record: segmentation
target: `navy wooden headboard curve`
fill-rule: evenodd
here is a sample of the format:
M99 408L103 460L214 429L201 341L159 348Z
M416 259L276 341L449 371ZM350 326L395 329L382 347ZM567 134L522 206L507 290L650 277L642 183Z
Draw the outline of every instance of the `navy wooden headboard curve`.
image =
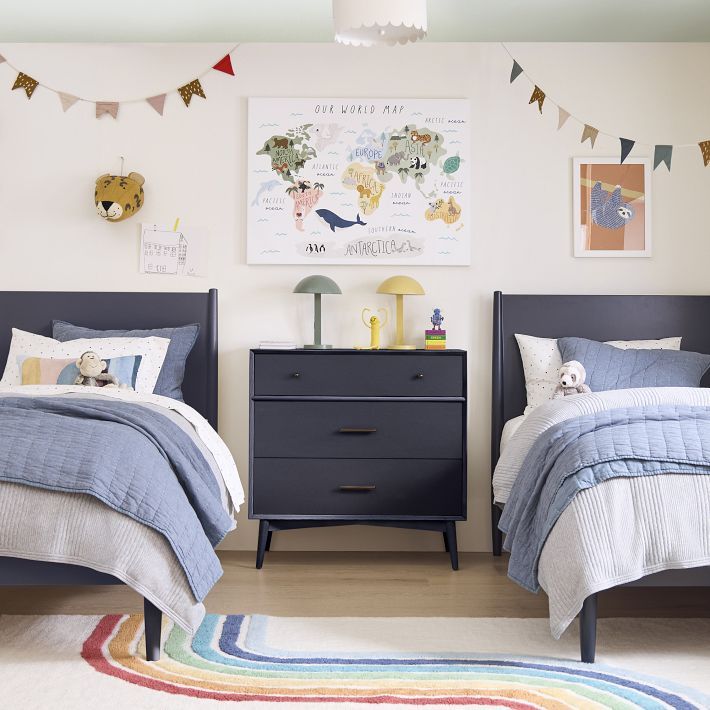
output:
M526 391L521 359L515 338L516 333L549 338L571 336L582 337L600 341L611 340L653 339L682 336L681 349L710 354L710 296L678 295L536 295L506 294L496 291L493 301L492 425L492 467L498 461L501 430L506 421L523 413L526 403ZM702 381L702 386L710 388L710 373Z
M53 319L65 320L74 324L96 329L146 329L179 326L192 323L200 323L200 333L187 361L183 389L185 401L204 416L216 430L217 423L217 289L212 289L208 292L195 293L123 292L84 292L0 291L0 364L5 364L11 340L11 328L15 328L51 337L51 323Z

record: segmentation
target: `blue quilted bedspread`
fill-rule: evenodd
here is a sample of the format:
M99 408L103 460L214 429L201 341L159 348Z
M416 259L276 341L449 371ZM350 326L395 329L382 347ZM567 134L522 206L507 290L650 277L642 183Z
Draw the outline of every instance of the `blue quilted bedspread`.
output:
M149 408L112 399L105 401L95 398L0 396L0 480L58 491L89 494L112 508L162 533L169 542L185 572L197 600L201 602L223 571L213 549L231 528L231 520L221 505L219 488L209 464L189 435L167 417Z
M527 456L504 509L499 527L506 534L505 548L510 551L509 576L525 588L536 592L539 588L537 573L539 557L550 530L577 493L612 478L653 475L667 473L710 474L710 408L675 405L655 405L604 411L568 420L554 426L538 437Z

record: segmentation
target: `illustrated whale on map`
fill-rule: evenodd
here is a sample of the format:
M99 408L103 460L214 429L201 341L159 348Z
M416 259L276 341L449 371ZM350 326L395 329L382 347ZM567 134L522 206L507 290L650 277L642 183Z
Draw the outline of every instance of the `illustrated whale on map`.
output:
M361 221L359 213L357 215L355 221L346 220L328 209L316 209L316 214L325 221L333 232L338 228L342 229L351 227L355 225L366 225L366 222Z

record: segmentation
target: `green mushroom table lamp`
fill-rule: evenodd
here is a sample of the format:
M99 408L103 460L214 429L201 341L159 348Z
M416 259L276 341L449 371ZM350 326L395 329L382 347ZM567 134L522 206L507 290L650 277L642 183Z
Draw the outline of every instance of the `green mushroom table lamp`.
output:
M404 323L403 300L403 295L424 295L425 292L422 286L414 279L410 277L400 275L391 277L382 282L378 288L376 293L392 294L396 296L396 331L395 344L388 347L388 349L403 350L415 349L415 345L409 345L404 343Z
M328 349L333 347L330 345L321 343L321 294L342 294L341 290L337 284L331 279L322 275L313 275L304 278L298 283L294 289L294 293L310 293L314 294L314 343L303 345L307 349Z

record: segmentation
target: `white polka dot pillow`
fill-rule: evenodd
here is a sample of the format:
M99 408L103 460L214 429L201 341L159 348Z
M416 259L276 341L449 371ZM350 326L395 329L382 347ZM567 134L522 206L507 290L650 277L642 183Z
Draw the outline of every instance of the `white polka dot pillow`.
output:
M527 335L515 334L522 360L526 386L527 400L526 414L535 407L552 399L557 383L557 374L562 362L556 339L542 338ZM606 341L608 344L621 349L657 349L680 350L681 337L671 337L657 340Z
M151 395L157 381L170 342L168 338L153 337L135 338L89 338L60 342L54 339L13 328L10 348L5 369L0 385L22 385L22 365L27 358L78 358L85 352L90 350L95 352L103 359L112 359L129 356L141 356L140 363L135 380L135 392Z

